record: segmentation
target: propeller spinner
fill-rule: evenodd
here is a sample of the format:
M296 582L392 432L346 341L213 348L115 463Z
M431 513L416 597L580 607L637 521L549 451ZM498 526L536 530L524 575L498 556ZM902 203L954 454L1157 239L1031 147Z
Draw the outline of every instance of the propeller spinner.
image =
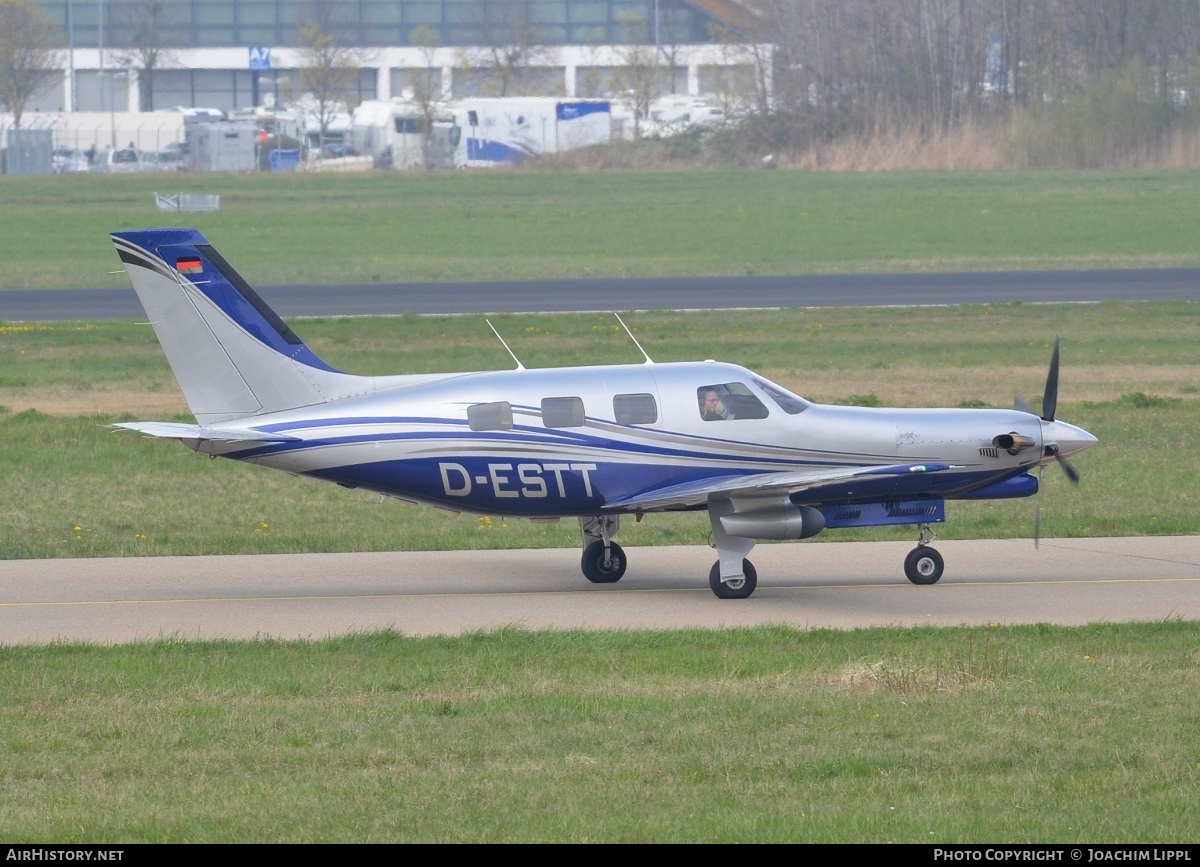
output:
M1060 357L1060 337L1056 337L1043 397L1043 411L1041 417L1043 453L1039 475L1050 460L1056 461L1070 482L1078 486L1080 478L1078 471L1067 461L1067 456L1081 452L1096 444L1097 438L1081 428L1056 419ZM1040 540L1041 507L1039 483L1039 501L1035 518L1035 548ZM1025 399L1018 395L1015 405L1018 410L1034 414L1033 409Z
M1079 472L1068 462L1067 456L1081 452L1098 442L1094 436L1078 427L1056 420L1060 363L1060 337L1056 337L1043 396L1042 419L1043 466L1051 460L1056 461L1072 484L1079 484ZM1034 414L1034 410L1024 398L1018 396L1014 404L1018 410Z

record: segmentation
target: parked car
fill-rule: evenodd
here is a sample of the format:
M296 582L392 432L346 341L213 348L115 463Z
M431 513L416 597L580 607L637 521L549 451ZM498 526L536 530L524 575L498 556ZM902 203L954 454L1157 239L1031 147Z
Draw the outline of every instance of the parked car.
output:
M137 172L140 167L139 155L136 148L129 147L106 151L103 170L108 173L122 173Z
M354 156L360 155L353 146L343 143L326 143L322 152L322 157L328 159Z
M153 160L148 160L147 168L154 170L167 171L185 171L187 167L187 151L185 145L174 143L151 155Z
M85 172L89 171L89 160L85 154L65 146L56 146L52 153L52 163L53 171L60 174Z

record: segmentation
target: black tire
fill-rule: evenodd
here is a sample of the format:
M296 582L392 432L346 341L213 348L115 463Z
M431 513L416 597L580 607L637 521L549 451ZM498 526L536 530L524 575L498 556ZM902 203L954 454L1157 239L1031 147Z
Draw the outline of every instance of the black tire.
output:
M929 546L918 546L908 553L905 559L904 567L906 576L910 582L919 585L931 585L937 583L942 576L944 569L944 561L939 552Z
M599 584L614 583L620 580L625 573L627 564L623 549L618 544L609 542L609 563L605 566L605 547L603 541L595 541L588 545L583 552L581 566L584 575L590 582Z
M757 574L755 569L748 559L743 559L742 566L744 578L728 582L721 582L719 559L711 568L709 575L710 587L715 596L721 599L742 599L750 597L756 589L757 583Z

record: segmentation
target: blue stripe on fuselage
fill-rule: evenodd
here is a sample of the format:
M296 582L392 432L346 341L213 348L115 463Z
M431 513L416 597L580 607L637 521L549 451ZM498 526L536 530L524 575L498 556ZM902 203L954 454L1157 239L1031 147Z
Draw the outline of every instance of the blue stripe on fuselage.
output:
M848 461L864 464L894 465L895 454L846 453L726 439L655 429L632 428L589 418L589 428L549 428L531 425L517 425L508 430L491 432L470 431L465 419L425 416L341 416L337 417L258 424L252 429L263 433L296 435L299 431L328 428L425 426L426 430L375 432L364 434L346 434L257 447L243 451L227 453L227 457L243 459L281 452L360 442L400 441L415 438L464 438L485 442L491 447L506 440L516 445L535 443L552 446L571 445L589 448L612 449L624 454L689 459L710 459L777 468L845 466ZM634 440L601 435L606 428L642 438ZM667 446L659 443L664 439L678 439L694 445ZM741 448L754 449L756 454L738 454L735 450ZM769 449L779 456L762 455L763 449ZM430 426L453 430L429 430ZM913 456L912 462L917 464L922 458ZM718 451L711 447L725 447ZM820 459L827 454L831 459Z
M498 456L446 456L435 458L389 460L323 469L305 473L314 477L443 506L456 511L524 516L593 514L610 502L633 502L660 489L703 480L716 481L740 476L750 482L759 472L744 470L563 459L559 461ZM793 495L792 500L799 504L874 502L924 496L951 498L973 488L994 487L1000 480L996 471L956 473L950 476L906 475L882 477L862 476L821 485ZM1006 471L1021 474L1022 469Z
M451 430L376 431L260 445L222 455L233 459L245 460L341 445L429 440L460 441L451 451L454 455L477 452L483 447L495 455L499 446L526 446L588 448L620 453L625 456L683 460L710 460L753 466L754 471L796 468L823 468L845 466L849 457L865 461L894 462L893 456L839 456L835 461L810 457L769 457L656 445L581 434L559 435L537 427L517 427L501 432L470 431L466 422L453 420L395 420L373 420L374 425L387 424L400 425L422 423L455 428ZM273 433L295 432L301 425L270 425L255 429ZM321 427L348 427L357 424L357 420L338 420L325 423Z

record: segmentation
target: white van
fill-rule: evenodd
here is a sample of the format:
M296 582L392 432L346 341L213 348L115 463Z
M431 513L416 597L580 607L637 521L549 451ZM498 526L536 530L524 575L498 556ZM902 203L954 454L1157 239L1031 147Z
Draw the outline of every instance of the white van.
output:
M95 161L91 165L91 170L107 173L132 173L140 171L140 160L137 148L127 147L116 149L105 149L97 152Z

